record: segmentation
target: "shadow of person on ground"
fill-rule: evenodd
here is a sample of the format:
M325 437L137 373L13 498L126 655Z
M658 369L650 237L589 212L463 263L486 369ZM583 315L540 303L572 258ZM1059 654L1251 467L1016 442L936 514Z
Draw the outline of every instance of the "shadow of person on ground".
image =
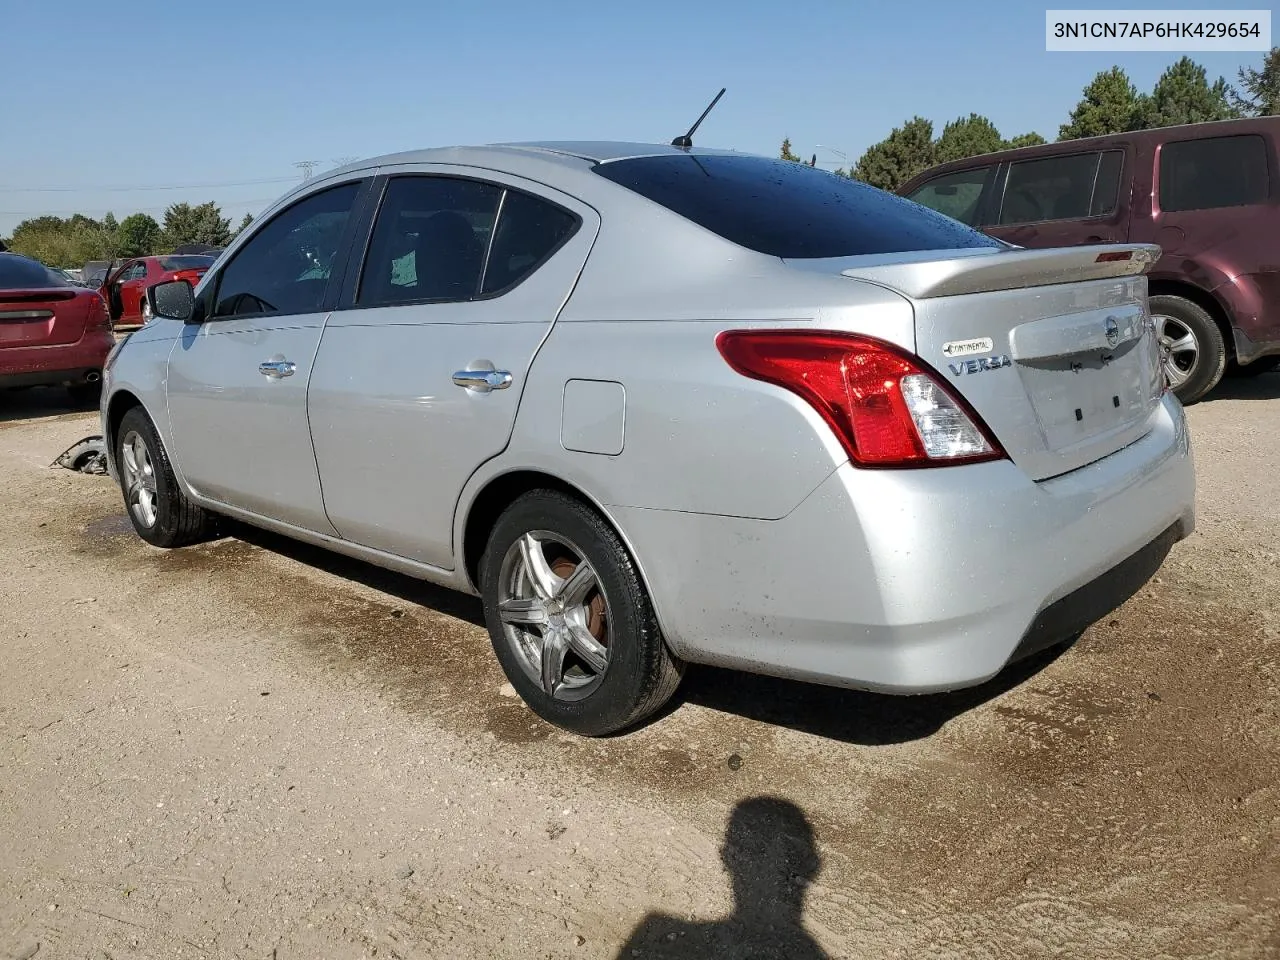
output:
M811 825L801 809L787 800L764 796L739 801L731 815L721 850L722 860L731 877L734 899L734 912L724 919L704 922L688 921L664 914L650 914L640 922L618 954L618 960L630 960L634 957L688 960L747 958L754 960L825 960L827 955L803 928L804 897L822 867Z

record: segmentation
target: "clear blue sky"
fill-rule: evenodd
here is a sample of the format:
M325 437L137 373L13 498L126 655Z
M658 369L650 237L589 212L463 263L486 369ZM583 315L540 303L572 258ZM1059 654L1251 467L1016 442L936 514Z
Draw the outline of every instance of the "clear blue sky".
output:
M1007 137L1034 129L1051 140L1094 73L1119 61L1140 89L1148 89L1177 54L1045 53L1043 3L928 0L910 3L657 0L615 4L600 0L422 2L418 0L136 2L116 8L85 0L30 4L10 0L4 11L4 82L0 92L0 236L29 215L147 211L158 219L169 202L216 200L233 219L259 210L300 176L295 161L361 157L416 147L526 139L669 139L685 130L721 85L729 89L696 138L702 144L773 154L786 135L800 154L839 165L820 143L854 157L914 113L942 123L973 110L988 115ZM1241 64L1260 64L1263 54L1192 54L1211 74L1233 81ZM274 182L173 190L103 190L108 187L220 184L250 180Z

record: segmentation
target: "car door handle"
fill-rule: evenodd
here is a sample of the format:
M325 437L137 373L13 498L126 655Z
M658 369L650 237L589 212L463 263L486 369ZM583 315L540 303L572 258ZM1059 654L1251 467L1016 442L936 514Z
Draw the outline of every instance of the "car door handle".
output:
M259 364L259 372L265 376L276 379L292 376L296 370L296 364L290 361L284 360L269 360Z
M478 370L470 369L455 372L452 377L454 384L465 388L483 392L505 389L511 385L513 378L510 372L501 370Z

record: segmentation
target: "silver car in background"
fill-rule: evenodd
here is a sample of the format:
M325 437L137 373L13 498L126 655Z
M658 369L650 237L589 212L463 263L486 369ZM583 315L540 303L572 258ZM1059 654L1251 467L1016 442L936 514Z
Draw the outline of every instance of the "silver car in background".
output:
M211 535L224 515L482 597L495 652L511 684L540 717L581 734L601 735L639 722L671 697L687 661L903 694L977 685L1026 653L1069 639L1132 595L1194 526L1194 475L1183 411L1162 380L1143 276L1159 248L1135 245L1016 250L911 202L805 165L723 151L623 143L547 143L433 150L380 157L304 182L241 234L194 290L179 281L150 290L154 318L109 360L101 410L110 463L138 534L154 546L177 547Z

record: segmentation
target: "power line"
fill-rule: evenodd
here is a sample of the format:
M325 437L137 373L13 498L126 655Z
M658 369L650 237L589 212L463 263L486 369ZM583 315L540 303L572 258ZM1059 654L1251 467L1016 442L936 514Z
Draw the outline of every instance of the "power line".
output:
M204 189L275 183L292 182L294 177L276 177L246 180L182 184L140 186L97 186L93 185L45 187L0 187L0 193L51 192L96 192L117 191L121 192Z

